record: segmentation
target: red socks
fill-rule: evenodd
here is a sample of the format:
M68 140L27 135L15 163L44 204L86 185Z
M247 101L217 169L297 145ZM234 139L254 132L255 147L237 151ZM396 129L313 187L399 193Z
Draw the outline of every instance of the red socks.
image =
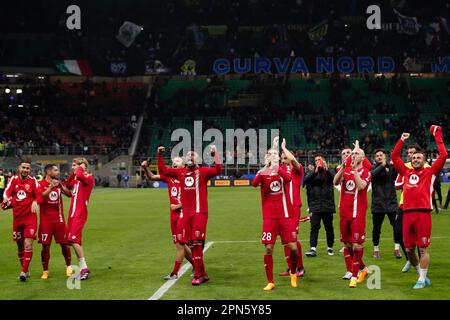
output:
M353 254L353 258L352 273L352 277L357 277L359 272L362 261L363 250L355 250Z
M183 262L177 261L175 261L173 269L172 274L178 274L178 272L182 263Z
M48 271L48 267L50 256L50 248L45 249L43 248L41 252L41 260L43 268L43 271Z
M205 270L203 262L203 249L201 245L194 245L192 251L194 266L194 276L195 278L199 278L205 274Z
M347 272L352 272L352 263L353 257L352 259L353 254L353 250L346 247L344 249L344 255L346 267Z
M268 254L264 255L264 265L267 279L269 283L274 283L273 272L273 259L272 255L266 255Z
M28 272L29 267L33 254L33 252L34 251L25 249L24 252L23 257L22 272Z
M297 241L297 247L298 253L297 264L298 268L302 269L304 268L302 254L302 249L300 241Z
M66 266L70 266L71 264L71 251L69 245L62 244L61 246L63 257L64 255Z
M290 249L286 246L284 246L284 252L286 261L289 269L292 270L291 255Z

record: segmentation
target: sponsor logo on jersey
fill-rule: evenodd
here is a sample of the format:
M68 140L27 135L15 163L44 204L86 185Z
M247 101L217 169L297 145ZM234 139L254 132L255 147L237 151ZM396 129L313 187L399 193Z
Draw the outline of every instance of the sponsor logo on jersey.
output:
M23 190L19 190L17 193L17 198L20 200L22 200L26 198L26 192Z
M346 182L346 189L350 191L353 191L354 190L356 186L354 181L352 180L350 180Z
M270 187L271 191L276 192L280 191L281 187L281 185L279 181L273 181L272 183L271 181Z
M412 174L409 178L409 183L413 185L416 185L419 181L419 176L415 174Z
M49 198L51 201L55 201L58 200L58 193L56 191L52 191L51 193L50 191Z
M189 187L193 186L194 182L194 178L190 176L188 177L186 177L185 180L185 184L188 188Z
M171 196L173 197L177 197L178 193L178 190L174 185L171 190Z

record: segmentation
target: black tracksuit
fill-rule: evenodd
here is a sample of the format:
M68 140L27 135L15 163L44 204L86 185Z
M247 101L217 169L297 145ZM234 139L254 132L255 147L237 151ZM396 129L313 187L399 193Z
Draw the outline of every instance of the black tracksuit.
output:
M309 172L304 179L304 184L306 187L309 211L311 215L310 222L311 226L310 237L310 247L317 247L318 235L321 225L321 219L323 221L326 232L327 242L328 247L333 247L334 242L333 213L335 213L334 191L333 184L333 180L335 173L329 169L326 172L322 173Z
M394 227L395 217L397 213L398 207L395 185L395 181L397 176L397 173L391 165L387 164L384 166L381 164L376 164L378 165L371 170L372 180L372 207L373 229L372 236L374 245L378 247L382 225L385 215L387 215L393 228L394 238L395 243L402 243L401 234L396 233Z

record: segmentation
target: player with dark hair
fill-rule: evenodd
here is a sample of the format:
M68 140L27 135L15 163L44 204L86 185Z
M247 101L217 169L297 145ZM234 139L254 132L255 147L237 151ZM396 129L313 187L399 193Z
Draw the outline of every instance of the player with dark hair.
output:
M280 235L282 244L288 247L290 254L290 277L292 287L297 287L297 260L298 256L297 245L297 235L298 221L296 225L295 213L287 191L291 178L291 174L287 173L283 168L279 166L279 155L278 150L272 148L266 153L265 160L265 165L256 175L252 182L253 187L261 186L261 196L263 221L262 236L261 241L265 247L264 264L268 284L264 287L263 291L272 291L275 287L273 273L273 248L275 244L277 236Z
M340 226L341 240L345 245L344 254L347 272L343 279L348 279L351 273L349 288L354 288L365 279L368 271L362 259L363 255L363 244L365 240L366 212L368 205L367 190L371 180L370 170L363 165L365 156L364 152L359 146L359 142L356 141L352 156L347 158L342 164L340 169L335 176L333 181L334 185L341 184L341 196L339 209L340 215Z
M373 257L377 259L381 257L379 248L380 236L383 222L386 214L393 229L394 243L394 253L397 258L401 258L399 251L399 246L402 240L395 231L395 218L398 206L395 185L395 180L397 176L397 173L393 167L392 163L389 163L387 152L383 149L375 149L374 154L376 165L371 171L372 179L372 203L371 207L373 227L372 234L372 239L374 247Z
M4 210L12 207L13 211L13 240L16 241L18 249L18 255L22 268L19 279L24 282L30 277L29 267L33 254L33 242L36 238L37 224L37 211L39 207L37 199L40 194L40 188L36 179L30 175L31 167L31 163L27 161L22 161L19 165L18 170L19 174L14 176L9 180L3 196L2 209Z
M66 182L67 187L72 188L72 195L68 220L68 241L75 251L77 256L80 268L79 280L84 280L88 279L90 272L86 262L82 245L82 237L85 224L87 220L88 212L87 208L92 190L94 186L94 178L88 171L89 164L85 158L74 158L72 164L72 172Z
M304 168L297 160L293 154L286 148L286 142L284 138L281 145L282 152L281 157L281 167L289 174L291 174L291 181L286 183L287 187L288 196L293 206L294 214L292 223L297 226L296 229L297 234L298 234L302 203L300 192L301 192L302 181L304 176ZM304 275L305 271L302 256L302 247L300 242L297 238L297 249L298 253L297 264L297 276L300 277ZM290 262L291 252L288 246L284 246L284 252L288 267L288 271L278 274L281 276L288 276L291 269L291 260Z
M420 289L432 284L427 276L430 257L428 250L430 243L432 225L431 212L433 208L432 200L433 184L436 177L442 170L445 164L448 154L443 141L441 126L431 125L430 132L434 138L439 152L439 155L431 167L425 168L426 159L424 152L417 152L413 154L411 162L413 168L408 168L401 159L401 154L405 141L410 137L410 133L403 133L396 145L392 153L392 158L395 168L404 178L403 193L404 197L403 206L403 238L409 260L416 270L419 276L419 278L413 288ZM420 250L420 260L415 251L416 245Z
M206 273L203 258L203 245L206 238L206 231L208 216L207 183L212 178L221 174L222 170L221 158L219 155L215 146L211 146L211 155L214 159L215 164L215 168L203 167L199 167L199 157L197 153L193 151L187 152L185 163L187 167L181 168L168 168L164 163L163 153L166 151L162 146L158 148L158 168L160 175L177 179L181 185L181 203L183 210L183 215L179 220L177 224L177 239L182 245L186 245L190 241L192 241L192 254L194 266L194 278L191 285L200 285L210 279Z
M48 279L49 275L49 271L50 248L53 235L55 238L55 242L61 245L62 253L65 259L66 265L66 274L69 278L72 274L70 245L69 247L67 240L67 229L65 221L64 214L62 194L71 198L72 194L68 189L59 179L60 172L58 166L54 164L47 164L44 170L45 178L39 182L41 193L38 198L38 202L40 206L39 241L42 245L41 258L42 259L43 273L40 279Z
M407 261L402 269L403 274L404 273L409 271L411 266L403 241L403 192L401 192L400 197L398 204L398 208L397 213L395 217L394 230L394 237L399 240L399 244L404 254ZM423 152L421 147L416 144L411 144L406 147L407 154L407 163L404 164L409 168L412 168L412 156L417 152ZM404 178L402 174L398 173L395 183L396 189L403 191L404 182ZM399 248L395 248L395 256L397 257L401 256L399 250ZM424 164L424 168L431 167L427 162ZM420 251L418 248L418 253L420 256Z
M183 215L181 200L181 188L180 183L177 179L171 178L161 175L156 175L152 173L148 166L148 161L143 161L141 165L147 178L153 181L162 181L167 183L170 203L170 222L172 238L177 250L173 269L171 273L164 278L166 280L173 280L178 278L178 272L182 263L184 258L185 258L193 265L191 250L187 244L181 244L177 239L178 222ZM175 157L172 161L172 168L184 168L184 163L181 157Z

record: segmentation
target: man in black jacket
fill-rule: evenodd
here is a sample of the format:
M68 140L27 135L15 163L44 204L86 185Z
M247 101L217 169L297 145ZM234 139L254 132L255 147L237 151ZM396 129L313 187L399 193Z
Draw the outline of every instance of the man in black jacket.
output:
M331 170L328 167L323 154L317 153L314 158L315 160L315 168L309 172L304 179L304 184L306 187L308 204L309 208L311 228L310 235L310 251L305 254L309 257L314 257L318 254L316 249L318 238L318 234L321 227L321 221L322 219L326 231L327 245L328 245L327 252L330 256L334 255L333 248L334 240L333 217L335 210L333 180L335 173Z
M387 162L387 154L385 150L381 149L376 149L374 155L376 166L371 169L372 181L372 207L373 229L372 236L374 247L373 257L379 260L380 256L379 243L382 225L386 214L387 215L392 226L394 228L394 224L398 206L395 185L397 173L392 165ZM393 229L395 246L395 255L397 258L401 258L399 247L402 239L398 239L394 229Z

